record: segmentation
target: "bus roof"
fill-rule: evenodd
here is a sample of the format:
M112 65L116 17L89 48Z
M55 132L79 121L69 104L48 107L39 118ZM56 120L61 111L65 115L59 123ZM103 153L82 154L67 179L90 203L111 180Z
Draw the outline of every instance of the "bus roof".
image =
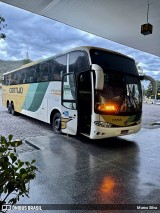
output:
M29 63L21 66L21 67L18 68L7 72L2 75L4 75L20 70L25 68L30 67L37 64L41 63L54 58L68 53L76 50L84 50L88 52L92 49L95 49L108 52L122 56L132 60L134 60L134 59L126 55L122 54L118 52L103 48L94 46L81 46L77 47L64 51L59 54L54 54L56 55L43 59L42 59L35 61Z

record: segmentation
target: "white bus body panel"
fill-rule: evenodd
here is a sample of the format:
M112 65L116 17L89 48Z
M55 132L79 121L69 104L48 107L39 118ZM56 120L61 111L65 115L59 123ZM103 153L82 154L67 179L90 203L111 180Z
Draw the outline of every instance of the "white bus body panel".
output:
M22 109L21 113L28 116L32 117L47 123L50 123L50 117L52 110L57 109L60 113L61 111L61 82L50 82L46 91L44 97L40 106L38 110L34 112L28 110ZM27 103L29 97L26 98L26 103L24 104L28 104Z
M68 109L63 106L61 106L62 113L61 122L61 126L62 132L68 134L72 135L76 135L77 133L77 110L72 110Z

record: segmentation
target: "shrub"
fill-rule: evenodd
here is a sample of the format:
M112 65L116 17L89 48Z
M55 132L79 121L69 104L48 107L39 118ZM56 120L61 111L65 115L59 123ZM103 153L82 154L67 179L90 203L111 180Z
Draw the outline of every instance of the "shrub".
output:
M22 141L19 140L13 141L13 136L9 135L7 140L5 137L1 136L0 139L0 210L2 210L2 205L6 203L6 198L8 203L12 205L16 204L20 197L24 197L25 196L29 197L30 183L30 181L36 177L36 171L38 171L37 167L33 165L35 163L35 159L30 162L26 161L26 162L21 161L18 157L17 153L16 152L16 148L22 144ZM12 198L8 201L8 197L11 196L12 194Z

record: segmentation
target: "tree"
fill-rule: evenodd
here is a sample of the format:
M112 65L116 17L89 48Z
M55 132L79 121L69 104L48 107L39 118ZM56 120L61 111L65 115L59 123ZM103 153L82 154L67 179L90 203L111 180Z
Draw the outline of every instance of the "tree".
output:
M27 51L26 56L26 57L23 61L23 65L28 64L28 63L33 62L29 59L29 55Z
M157 99L160 99L160 80L158 80L157 83Z
M7 24L5 22L5 18L1 16L0 17L0 31L3 31L7 26ZM5 39L6 38L6 34L2 32L0 34L0 39Z
M151 97L152 93L152 86L151 82L150 82L146 90L145 89L145 94L147 97L147 98Z
M151 82L145 92L145 94L148 98L152 96L152 85ZM157 82L157 99L159 99L160 97L159 92L160 94L160 81L159 80L155 81Z

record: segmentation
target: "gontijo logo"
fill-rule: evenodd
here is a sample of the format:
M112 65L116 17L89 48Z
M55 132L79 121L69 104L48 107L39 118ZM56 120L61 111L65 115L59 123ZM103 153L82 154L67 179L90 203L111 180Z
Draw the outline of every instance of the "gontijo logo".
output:
M17 87L13 88L9 88L9 92L12 93L23 93L23 87Z

